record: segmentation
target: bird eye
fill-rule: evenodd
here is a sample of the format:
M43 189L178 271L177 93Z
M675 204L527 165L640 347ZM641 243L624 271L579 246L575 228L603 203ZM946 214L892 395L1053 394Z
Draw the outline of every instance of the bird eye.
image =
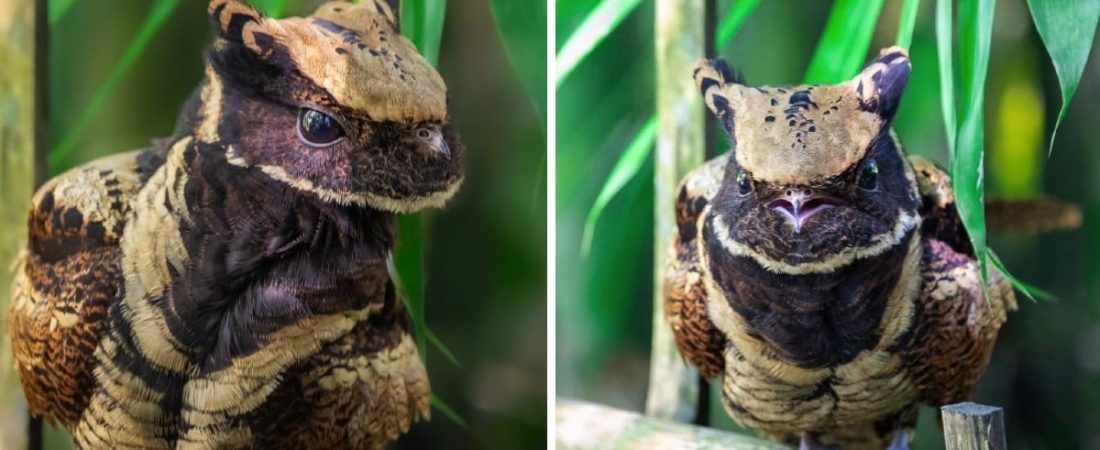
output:
M876 161L871 159L866 162L861 170L858 182L859 187L865 190L875 190L877 187L877 182L879 171Z
M736 177L736 181L739 191L739 195L745 196L751 193L753 189L752 181L748 174L742 169L738 169Z
M345 132L341 126L336 120L329 116L316 110L305 108L301 108L297 124L297 130L300 140L307 145L315 147L324 146L331 144L344 136Z
M417 135L420 139L427 140L432 139L432 131L426 127L422 127L417 129Z

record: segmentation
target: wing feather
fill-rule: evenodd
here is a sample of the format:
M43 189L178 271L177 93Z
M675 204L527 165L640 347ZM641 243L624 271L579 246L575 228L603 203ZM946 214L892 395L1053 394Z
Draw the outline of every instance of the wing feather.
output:
M74 425L87 405L94 383L92 374L94 349L107 326L107 309L118 293L121 282L119 241L129 209L129 201L140 185L136 161L137 152L102 158L71 170L49 181L35 195L28 223L29 237L28 245L17 260L11 304L7 321L12 341L14 357L31 413L68 426Z
M728 155L722 155L711 160L688 174L681 184L676 204L677 230L672 239L664 281L664 313L672 329L678 348L685 359L700 370L703 375L712 378L722 375L724 368L723 354L727 344L726 339L708 317L702 267L700 265L696 241L699 219L721 184L724 169L728 160Z
M955 205L955 199L949 178L945 172L923 158L911 157L923 203L921 286L914 310L912 325L896 346L909 365L911 378L921 393L922 401L935 405L943 405L967 400L988 363L999 331L1009 312L1016 309L1016 298L1010 282L989 263L989 291L983 292L979 275L979 268Z

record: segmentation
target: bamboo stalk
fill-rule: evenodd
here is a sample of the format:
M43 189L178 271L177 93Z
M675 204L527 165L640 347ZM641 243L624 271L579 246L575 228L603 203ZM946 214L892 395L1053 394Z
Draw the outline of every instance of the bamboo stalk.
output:
M681 178L689 171L703 163L705 148L703 105L692 80L691 70L696 60L704 56L706 51L705 20L706 0L656 0L656 74L658 135L656 142L654 267L655 293L653 305L654 314L649 387L646 404L646 413L655 417L691 421L698 392L695 371L684 364L675 346L670 328L664 318L662 304L662 285L669 239L675 227L674 206L675 190Z
M0 0L0 61L5 62L0 68L0 310L6 318L12 275L9 264L24 242L26 237L25 222L26 214L36 181L35 146L36 141L35 64L36 7L45 7L37 3L18 0ZM26 441L26 407L14 367L9 339L3 321L0 321L0 448L22 448Z

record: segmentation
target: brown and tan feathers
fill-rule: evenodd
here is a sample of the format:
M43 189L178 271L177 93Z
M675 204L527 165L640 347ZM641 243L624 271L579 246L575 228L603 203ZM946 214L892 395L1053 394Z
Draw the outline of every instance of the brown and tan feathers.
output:
M672 329L678 348L685 359L700 370L703 375L709 378L720 376L724 369L723 353L727 343L726 338L713 324L707 315L707 295L703 279L705 275L699 264L697 235L698 222L708 204L718 189L729 156L723 155L709 161L686 176L679 189L676 204L677 229L669 250L667 267L664 274L664 314Z
M723 125L737 147L736 155L737 163L759 180L776 183L811 182L833 177L848 169L863 157L871 142L879 133L886 118L892 116L895 105L879 101L884 91L900 88L906 81L894 72L908 74L908 61L905 50L895 47L883 50L878 61L870 65L850 81L835 85L807 85L788 87L751 87L737 83L723 63L703 59L695 66L694 77L707 105ZM893 65L905 65L904 70L894 70Z
M921 158L907 159L889 128L911 68L904 49L886 49L852 80L836 85L784 87L742 85L723 61L702 61L693 73L704 100L731 137L731 153L712 160L685 176L675 207L678 228L673 238L665 275L665 312L685 360L720 381L725 409L735 420L782 442L797 443L801 435L849 450L882 449L914 427L919 405L961 401L969 395L987 364L999 329L1016 303L1010 284L993 269L989 297L983 297L976 260L958 214L948 175ZM821 201L806 217L799 208Z
M989 264L988 297L984 297L972 248L956 209L955 198L948 175L928 160L920 157L910 157L923 201L922 214L923 249L920 294L917 298L912 326L897 345L897 350L907 357L914 382L920 389L923 402L935 405L943 405L967 399L988 363L1000 327L1007 319L1007 312L1017 309L1016 298L1010 283L995 267Z
M347 2L332 2L321 5L312 17L275 20L265 17L238 0L218 0L211 2L209 10L224 39L242 44L263 58L281 57L273 52L273 44L286 49L294 67L313 83L322 88L341 106L366 113L375 121L439 121L447 119L447 90L444 82L438 73L417 51L413 44L397 32L395 11L384 1L370 0L355 4Z
M281 406L257 411L249 416L257 448L336 448L350 444L352 448L380 448L408 430L413 421L430 418L430 392L427 375L418 354L415 342L409 334L406 312L402 304L391 301L377 316L361 324L344 337L327 345L307 362L286 374L279 388L271 394L271 402Z
M1053 231L1065 231L1077 229L1082 223L1082 212L1077 206L1049 197L1043 196L1023 199L989 198L985 201L985 211L989 230L994 233L1011 234L1028 234Z
M1015 294L1009 281L990 264L988 297L983 297L977 265L972 256L960 253L944 242L931 238L924 241L921 276L921 290L916 302L911 327L894 348L906 362L910 382L919 390L921 403L940 406L967 400L987 366L1001 326L1007 319L1007 313L1017 308Z
M107 310L118 294L121 278L119 239L123 231L131 200L139 185L135 153L127 153L98 160L76 168L49 181L35 195L29 221L29 242L16 267L13 297L7 320L12 339L15 359L31 413L66 426L74 425L87 404L94 385L91 372L95 362L92 353L107 327Z

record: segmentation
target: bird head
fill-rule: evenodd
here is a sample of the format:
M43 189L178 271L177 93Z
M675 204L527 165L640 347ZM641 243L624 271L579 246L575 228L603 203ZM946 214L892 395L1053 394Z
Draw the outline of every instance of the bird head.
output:
M208 54L207 79L201 90L201 101L194 112L193 133L201 141L221 145L228 163L258 170L277 181L331 203L366 207L393 212L408 212L440 206L454 194L463 179L464 148L450 123L447 87L438 72L417 51L413 44L398 33L397 1L330 2L322 5L309 17L269 19L239 0L212 0L208 10L217 38Z
M919 223L919 198L914 175L889 128L910 72L909 58L902 48L888 48L853 78L839 84L784 87L763 86L752 87L741 84L723 60L703 60L695 68L695 79L707 106L720 122L731 140L732 153L710 212L717 237L726 251L753 259L771 272L794 274L831 272L858 259L874 257L903 242Z

